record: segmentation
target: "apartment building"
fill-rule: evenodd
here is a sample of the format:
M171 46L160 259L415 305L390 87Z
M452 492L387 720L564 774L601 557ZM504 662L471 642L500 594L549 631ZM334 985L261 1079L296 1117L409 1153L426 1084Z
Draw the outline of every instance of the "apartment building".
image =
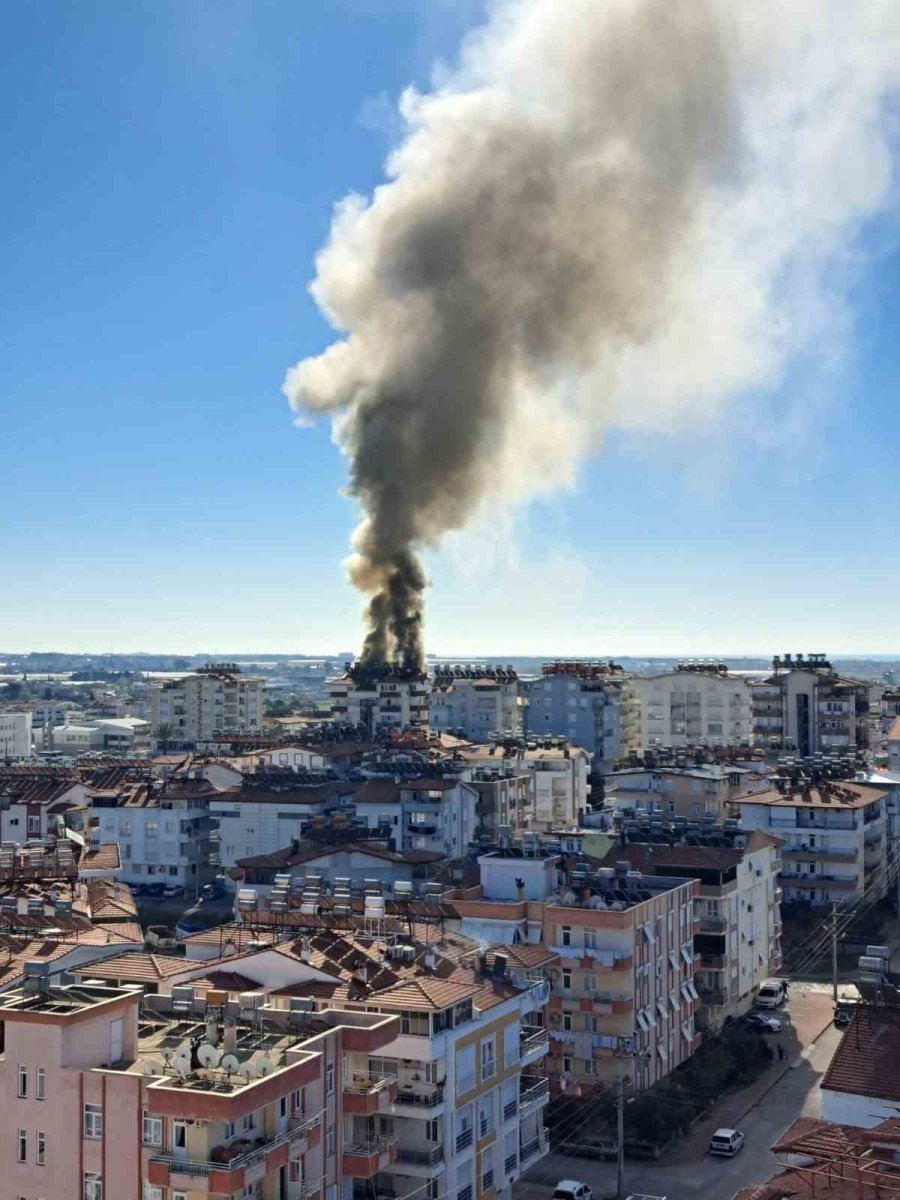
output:
M58 832L62 825L81 834L85 833L88 816L88 785L74 773L36 768L0 772L0 841L23 843L30 839L43 839Z
M159 882L195 891L215 873L210 863L212 823L210 810L211 802L219 793L206 779L176 776L166 779L143 778L114 788L92 790L87 797L95 823L93 839L118 843L121 855L121 878L127 883L142 884Z
M366 668L349 663L343 676L327 681L331 703L331 713L334 720L359 726L370 734L426 726L428 722L430 683L425 673L411 672L392 667Z
M477 741L488 740L492 737L519 737L523 728L522 714L524 702L520 694L520 682L513 667L481 667L438 665L435 669L429 703L429 728L436 732L448 732Z
M16 760L30 757L32 753L32 716L30 712L22 712L0 711L0 760Z
M546 663L539 678L522 681L522 695L527 704L524 711L525 735L529 739L563 736L574 745L583 747L592 757L598 770L611 770L624 745L632 744L633 727L626 729L628 717L635 712L630 676L614 663L575 660Z
M751 694L746 677L729 672L727 664L719 662L690 661L677 664L676 670L649 677L634 677L629 684L640 705L640 748L666 747L677 748L751 745L753 733Z
M478 837L496 841L505 829L515 831L527 828L528 823L536 820L534 778L532 774L517 774L496 769L477 768L466 772L466 781L477 793L476 811L477 833Z
M452 859L464 857L476 836L478 791L475 786L454 776L429 778L415 778L397 782L393 779L373 778L364 783L353 799L357 817L364 820L369 831L383 830L396 851L421 851Z
M551 969L552 988L546 1017L551 1046L546 1066L556 1085L569 1095L587 1094L616 1078L618 1054L627 1053L633 1088L640 1091L659 1081L694 1052L700 1040L694 1024L700 1001L694 981L696 963L693 942L696 930L694 908L700 885L694 880L633 872L625 859L612 868L560 870L558 857L533 847L528 854L512 848L479 856L481 885L447 895L459 915L463 934L512 946L540 944L560 961L558 970Z
M705 845L632 843L614 848L607 857L606 866L612 866L616 860L628 861L632 868L644 873L698 880L699 888L695 908L698 923L693 942L696 967L695 984L702 1001L696 1017L700 1026L715 1029L750 1009L759 986L780 969L782 960L780 903L782 894L778 876L781 869L780 840L756 829L741 847Z
M262 732L264 678L243 675L236 664L220 663L206 665L193 674L163 681L151 681L150 704L152 732L158 742L165 741L169 746L190 747L225 740L231 735L254 736Z
M604 775L604 801L622 812L630 809L650 811L661 819L683 818L694 821L710 819L720 822L729 816L734 800L744 794L769 787L767 775L732 764L705 764L691 767L629 767Z
M815 784L793 784L789 779L777 778L775 788L736 799L743 829L750 835L757 829L773 835L782 841L780 882L786 901L801 901L816 905L853 900L867 893L883 896L887 890L888 832L887 798L893 787L853 782L822 780Z
M492 743L458 748L453 755L453 762L471 768L482 776L496 774L531 776L532 785L530 808L523 822L530 829L548 828L577 824L580 814L587 809L590 795L589 776L592 755L581 747L569 745L565 739L541 739L533 742Z
M378 1055L397 1032L397 1017L359 1012L284 1010L266 1006L261 992L230 1001L226 992L142 996L140 990L82 983L56 988L35 962L21 990L0 997L5 1043L0 1070L8 1117L0 1131L0 1154L11 1195L111 1200L139 1195L146 1200L192 1200L208 1194L252 1200L347 1200L393 1158L393 1142L373 1134L344 1104L342 1074L359 1056Z
M854 750L866 747L869 739L869 684L840 676L823 654L787 654L773 659L773 675L751 686L754 736L757 745L770 749L790 749L805 757L827 750Z
M900 717L896 717L892 722L887 733L886 744L888 759L888 770L892 773L900 773Z
M45 741L47 749L67 757L77 757L87 754L103 753L112 755L129 756L140 750L146 750L150 728L148 721L135 717L83 719L80 723L67 723L49 728Z

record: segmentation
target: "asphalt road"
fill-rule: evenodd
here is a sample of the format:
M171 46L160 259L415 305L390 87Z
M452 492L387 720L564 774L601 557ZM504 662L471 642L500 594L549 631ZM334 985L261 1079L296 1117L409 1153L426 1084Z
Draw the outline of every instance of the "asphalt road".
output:
M820 1082L842 1033L831 1025L813 1045L806 1048L787 1072L739 1123L747 1138L743 1150L733 1159L698 1157L693 1161L659 1162L626 1161L626 1190L673 1200L729 1200L743 1185L765 1182L780 1167L769 1147L798 1116L821 1117ZM616 1163L550 1154L514 1187L514 1200L548 1200L557 1180L567 1178L585 1181L592 1189L596 1198L616 1193Z

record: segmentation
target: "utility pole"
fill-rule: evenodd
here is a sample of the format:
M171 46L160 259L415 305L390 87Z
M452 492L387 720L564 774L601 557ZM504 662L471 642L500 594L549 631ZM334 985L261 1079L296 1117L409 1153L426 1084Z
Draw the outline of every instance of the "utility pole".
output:
M833 1000L836 1005L838 998L838 937L837 904L833 901L832 906L831 939L832 961L832 984Z
M617 1056L617 1191L617 1200L625 1200L624 1165L624 1125L625 1091L624 1048L620 1046Z

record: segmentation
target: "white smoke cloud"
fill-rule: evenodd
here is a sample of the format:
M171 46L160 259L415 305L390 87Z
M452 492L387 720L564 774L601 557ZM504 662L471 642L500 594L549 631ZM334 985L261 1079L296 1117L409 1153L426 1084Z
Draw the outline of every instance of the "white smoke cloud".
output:
M416 555L467 524L486 499L518 500L574 482L577 466L610 427L668 431L701 421L778 384L798 353L830 353L849 328L846 283L861 253L859 232L894 200L892 101L900 83L900 4L890 0L564 0L512 0L493 6L490 21L463 43L459 63L426 95L409 90L399 104L407 134L387 163L388 181L368 200L351 196L337 207L329 242L318 258L313 296L344 339L288 372L284 390L297 411L333 413L336 438L351 460L351 490L365 510L351 574L371 595L369 657L419 659L423 576Z

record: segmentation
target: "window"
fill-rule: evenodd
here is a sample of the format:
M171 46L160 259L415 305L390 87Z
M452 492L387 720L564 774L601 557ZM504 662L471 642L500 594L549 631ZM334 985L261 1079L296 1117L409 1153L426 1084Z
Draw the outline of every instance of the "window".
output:
M562 1015L563 1015L563 1030L572 1030L572 1014L568 1011L564 1011Z
M18 1069L18 1075L17 1094L18 1098L26 1098L28 1090L28 1072L27 1067L20 1065Z
M142 1129L142 1139L144 1145L158 1147L162 1145L162 1118L150 1115L145 1113L143 1116Z
M163 1189L159 1187L150 1184L144 1181L142 1191L142 1200L163 1200Z
M491 1078L495 1073L496 1068L495 1057L495 1046L493 1037L481 1042L481 1074L482 1080Z
M46 1098L46 1069L39 1066L36 1070L36 1099L43 1102Z
M46 1162L46 1133L43 1131L38 1131L36 1137L37 1141L36 1158L36 1164L43 1166Z
M94 1104L85 1104L83 1110L83 1134L84 1138L97 1139L102 1138L103 1126L102 1106Z
M597 976L590 974L584 974L584 989L586 993L592 993L597 991Z
M572 972L569 970L563 970L562 975L562 986L564 991L570 990L572 985Z
M335 1070L333 1062L326 1065L326 1075L325 1073L326 1085L325 1090L327 1095L332 1095L334 1092L334 1085Z
M293 1115L301 1114L304 1109L303 1096L302 1089L297 1089L291 1093L291 1111Z
M571 934L572 932L571 927L565 926L561 926L561 932L562 940L561 944L567 947L571 946Z
M83 1176L83 1200L103 1200L103 1190L102 1179L99 1174L92 1172L85 1172Z
M256 1124L256 1114L251 1112L242 1118L242 1130L245 1132L253 1130ZM182 1124L182 1130L184 1128Z
M27 1160L27 1135L26 1130L18 1130L17 1147L17 1161L24 1164Z
M326 1156L333 1156L335 1151L334 1125L329 1125L326 1131Z

